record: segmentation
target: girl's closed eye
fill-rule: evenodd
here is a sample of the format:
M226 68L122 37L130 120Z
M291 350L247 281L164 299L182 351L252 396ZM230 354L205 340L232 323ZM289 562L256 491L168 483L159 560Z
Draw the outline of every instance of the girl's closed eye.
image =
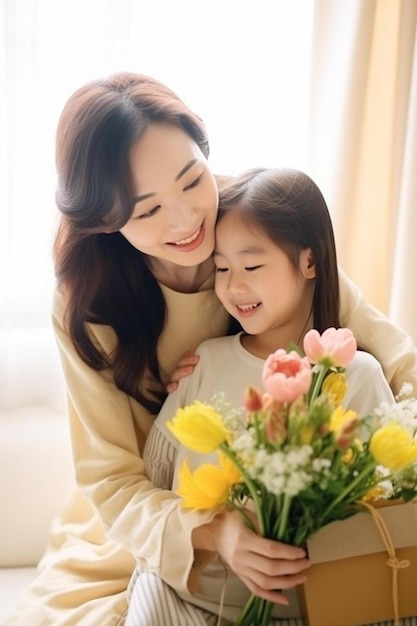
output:
M245 267L245 271L251 272L252 271L256 270L264 266L260 265L255 265L257 266L253 266Z
M218 273L223 273L228 271L228 268L224 267L215 266L215 271Z

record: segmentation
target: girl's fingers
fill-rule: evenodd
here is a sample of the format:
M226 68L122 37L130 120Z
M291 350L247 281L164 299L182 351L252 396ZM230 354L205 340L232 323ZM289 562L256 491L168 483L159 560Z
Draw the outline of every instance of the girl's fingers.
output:
M290 583L292 577L296 577L304 572L310 565L309 559L303 559L291 560L279 558L269 558L254 554L250 554L247 560L248 565L251 571L258 574L259 579L258 583L270 588L276 587L275 583L268 584L269 578L273 581L278 578L284 578ZM286 584L283 586L287 588L294 585Z
M283 591L279 588L271 590L266 590L254 584L252 580L248 578L242 576L241 578L245 585L246 585L250 592L266 600L273 602L274 604L278 604L287 606L289 604L289 600ZM305 580L301 581L305 583Z
M284 591L304 583L307 579L305 571L311 564L307 559L296 560L290 561L282 559L267 559L258 555L251 554L246 556L242 555L234 570L239 577L250 582L249 588L256 594L269 599L271 595L276 598L277 590Z

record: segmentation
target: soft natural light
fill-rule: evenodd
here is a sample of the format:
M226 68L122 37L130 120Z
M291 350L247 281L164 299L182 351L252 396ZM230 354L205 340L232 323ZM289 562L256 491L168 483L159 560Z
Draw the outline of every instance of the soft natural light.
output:
M48 323L51 291L54 283L51 255L51 246L56 217L54 202L55 180L54 155L54 136L59 113L70 94L85 82L121 70L131 70L153 75L169 85L205 120L211 141L211 162L214 172L236 173L245 168L260 165L290 165L302 168L305 160L309 103L310 56L312 30L313 0L261 0L257 2L237 0L202 2L191 0L140 2L132 0L20 0L1 4L1 18L5 39L0 54L0 71L7 90L2 99L1 162L1 297L0 323L2 327Z

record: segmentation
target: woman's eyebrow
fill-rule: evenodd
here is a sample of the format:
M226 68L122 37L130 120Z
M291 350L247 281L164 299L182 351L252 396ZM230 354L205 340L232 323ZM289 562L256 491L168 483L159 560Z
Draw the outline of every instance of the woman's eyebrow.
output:
M177 181L194 165L197 161L197 159L193 159L187 163L175 177L175 181ZM134 197L133 200L134 204L147 199L156 195L155 191L150 193L144 194Z
M175 178L176 182L177 181L197 162L197 159L193 159L185 165Z
M135 204L139 202L147 199L156 195L155 193L148 193L146 194L140 195L133 198L133 203Z

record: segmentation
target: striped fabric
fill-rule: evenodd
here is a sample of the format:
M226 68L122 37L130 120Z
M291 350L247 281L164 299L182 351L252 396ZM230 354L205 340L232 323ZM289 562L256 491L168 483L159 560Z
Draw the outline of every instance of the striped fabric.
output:
M133 589L131 589L130 604L125 626L216 626L218 622L218 616L214 615L180 599L176 592L158 577L152 574L143 573L138 574Z
M221 619L217 616L182 600L172 588L167 585L158 577L152 574L143 573L138 574L131 590L130 607L125 626L232 626L230 622ZM303 626L303 622L300 618L280 620L276 619L270 621L271 626ZM400 626L417 626L417 616L400 620ZM394 626L394 621L384 621L376 624L363 626Z

